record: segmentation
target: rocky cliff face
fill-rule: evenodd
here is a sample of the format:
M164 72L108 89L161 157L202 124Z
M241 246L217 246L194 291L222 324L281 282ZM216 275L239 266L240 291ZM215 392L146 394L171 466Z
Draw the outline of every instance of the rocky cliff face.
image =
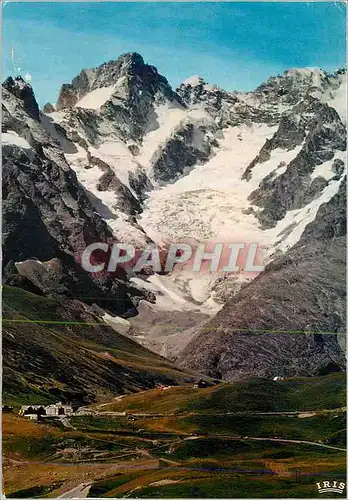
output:
M232 126L237 126L245 122L264 123L268 123L272 124L277 122L278 114L258 105L259 103L248 102L248 98L243 94L233 93L225 91L217 86L208 83L201 77L195 76L186 80L178 87L177 92L187 105L193 107L203 107L214 119L216 124L221 128Z
M322 167L325 163L332 173L331 178L334 177L334 162L341 162L341 158L335 157L341 153L343 158L346 150L346 129L335 109L310 96L294 107L290 115L284 115L281 119L277 130L271 139L267 141L254 161L249 165L244 174L244 178L249 179L252 175L252 168L258 163L265 162L271 158L271 152L278 148L286 150L293 150L297 147L301 147L300 151L288 165L285 171L278 173L274 171L262 180L258 188L252 192L249 198L252 203L262 208L257 215L264 228L274 227L278 221L286 215L287 211L302 208L317 198L328 184L328 179L321 175L313 176L316 168L320 172L326 173ZM279 170L283 170L281 165Z
M143 329L134 319L132 332L139 341L162 353L174 352L182 361L208 373L233 379L254 375L267 376L274 374L311 374L343 368L342 354L336 338L344 329L343 305L345 285L336 268L344 265L343 218L343 191L345 172L346 129L346 72L342 69L331 75L319 69L293 69L268 80L252 92L228 92L197 77L189 78L174 91L164 76L135 53L130 53L92 69L84 69L71 83L63 85L55 106L47 104L40 113L32 88L20 78L6 80L3 86L4 276L7 283L39 293L82 298L114 313L130 316L143 296L152 301ZM176 267L170 275L130 276L122 270L115 276L91 276L83 271L75 258L90 242L113 239L131 243L140 248L152 241L162 245L171 242L256 242L266 247L267 270L254 280L242 273L229 275L219 273L204 275ZM310 330L318 333L272 334L254 330ZM184 326L189 326L189 331L176 332L172 317ZM194 323L203 320L207 323L198 334ZM164 320L162 336L156 320ZM212 322L206 321L224 305Z
M147 127L149 116L154 113L154 104L164 103L181 108L184 104L176 93L172 90L165 77L159 74L154 66L147 65L139 54L135 53L121 55L116 61L111 61L93 69L84 70L69 84L64 84L61 89L56 106L57 111L68 110L67 122L72 121L73 128L78 129L78 124L87 127L84 131L88 131L88 125L81 114L81 108L90 109L98 109L98 114L95 118L95 135L90 134L89 139L96 144L100 143L102 135L113 135L124 141L137 142L141 141ZM108 126L110 130L105 130Z
M147 97L151 96L153 98L158 94L169 100L176 100L178 96L173 92L165 77L159 74L155 67L144 63L142 56L136 53L126 53L115 60L105 63L94 69L83 69L79 75L72 80L71 84L63 84L57 101L56 108L58 110L72 107L78 103L85 95L94 90L104 88L118 84L119 93L125 92L129 100L138 105L137 98L140 92L145 92Z
M92 276L83 270L77 262L77 257L86 245L98 241L111 242L115 237L100 216L93 209L73 170L69 166L60 147L44 129L33 110L38 108L31 87L18 79L12 82L7 80L3 89L3 259L5 282L18 285L47 294L59 294L79 298L88 302L96 302L118 313L123 313L134 307L132 287L127 288L126 274L121 272L118 278L112 280L106 276Z
M39 120L40 114L39 109L32 87L25 82L20 76L19 76L14 79L11 77L7 78L3 84L3 88L12 94L20 100L25 111L30 117L37 121Z

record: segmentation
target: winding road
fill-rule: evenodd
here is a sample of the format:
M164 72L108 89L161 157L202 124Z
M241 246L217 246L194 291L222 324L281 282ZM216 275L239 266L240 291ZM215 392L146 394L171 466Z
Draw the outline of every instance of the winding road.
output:
M92 483L82 483L67 492L64 493L58 497L56 498L86 498L87 496Z

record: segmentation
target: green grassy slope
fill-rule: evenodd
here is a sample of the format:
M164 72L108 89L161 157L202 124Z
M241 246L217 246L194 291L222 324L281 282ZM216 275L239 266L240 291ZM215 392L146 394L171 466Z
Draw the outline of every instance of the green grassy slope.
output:
M163 391L156 389L128 396L119 401L115 401L101 408L100 411L122 411L172 413L177 412L220 413L225 412L245 412L298 411L340 408L345 406L345 397L346 379L345 374L337 373L321 377L289 379L275 382L271 380L258 379L228 384L222 384L202 389L196 389L192 387L173 387Z
M175 384L194 380L199 377L186 370L182 370L163 358L151 352L102 323L92 314L87 312L81 303L74 301L64 303L53 299L38 296L29 292L4 285L3 292L3 403L18 405L28 403L46 403L62 397L81 403L108 398L115 395L154 387L156 383Z

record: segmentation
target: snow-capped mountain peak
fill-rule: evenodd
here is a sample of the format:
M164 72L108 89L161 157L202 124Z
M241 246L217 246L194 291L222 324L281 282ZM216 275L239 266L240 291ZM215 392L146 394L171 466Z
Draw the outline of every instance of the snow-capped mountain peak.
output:
M83 69L78 76L74 78L70 84L63 84L56 105L56 109L60 110L76 106L87 107L88 101L85 97L94 91L94 95L90 96L89 100L93 109L99 108L113 96L126 100L136 99L137 94L147 93L153 97L157 94L162 94L161 98L175 99L175 95L165 78L159 74L156 68L145 63L141 55L136 53L127 53L122 55L116 60L112 60L97 67L92 69ZM103 93L101 89L108 89ZM97 102L95 104L93 96Z
M342 69L332 75L316 68L293 68L269 79L252 92L228 92L196 76L186 79L175 92L164 77L137 53L129 53L92 69L85 69L69 84L63 84L55 110L41 114L41 123L54 140L59 142L65 154L65 159L76 174L96 212L102 215L115 237L142 247L150 240L164 244L173 240L198 242L234 238L262 243L268 248L268 260L296 244L308 224L313 221L320 206L337 193L344 173L345 132L343 102L346 74ZM176 291L201 304L211 304L212 293L216 277L181 276L162 278L171 288L175 280ZM234 291L243 283L243 278L234 285Z
M202 77L198 75L192 75L192 76L186 79L182 82L182 85L186 86L190 86L193 87L203 85L206 83Z

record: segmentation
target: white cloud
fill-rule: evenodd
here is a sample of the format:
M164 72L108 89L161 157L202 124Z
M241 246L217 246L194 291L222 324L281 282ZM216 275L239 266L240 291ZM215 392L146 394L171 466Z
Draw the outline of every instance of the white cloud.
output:
M27 72L24 76L24 78L26 82L30 82L32 80L32 76L31 74Z

